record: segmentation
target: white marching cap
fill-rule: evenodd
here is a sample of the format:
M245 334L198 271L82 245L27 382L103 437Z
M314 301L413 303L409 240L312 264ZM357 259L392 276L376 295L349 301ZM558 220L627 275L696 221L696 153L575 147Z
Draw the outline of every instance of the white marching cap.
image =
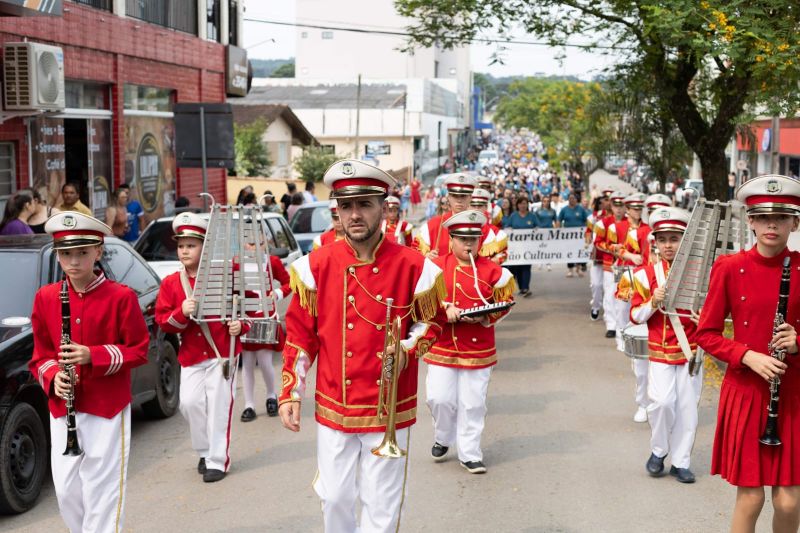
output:
M466 210L454 215L443 223L443 227L447 229L451 235L466 236L470 237L475 236L480 236L482 228L487 222L487 218L482 212L475 210Z
M669 206L667 207L659 207L652 212L649 217L649 223L652 228L652 233L671 231L684 232L689 222L690 214L687 210L676 207Z
M324 183L332 189L331 198L370 196L377 195L386 196L390 188L396 184L396 180L387 173L379 168L356 159L344 159L335 162L327 169L323 177Z
M99 245L103 244L105 236L112 236L112 231L110 227L93 217L75 211L65 211L50 217L45 224L45 232L54 237L54 250L65 249Z
M795 215L800 215L800 181L786 176L769 174L750 179L742 184L736 191L736 199L745 204L748 215L776 213Z
M184 237L190 237L204 240L205 238L208 226L208 219L200 214L191 212L184 212L175 216L172 225L173 230L175 234L173 238L176 239Z

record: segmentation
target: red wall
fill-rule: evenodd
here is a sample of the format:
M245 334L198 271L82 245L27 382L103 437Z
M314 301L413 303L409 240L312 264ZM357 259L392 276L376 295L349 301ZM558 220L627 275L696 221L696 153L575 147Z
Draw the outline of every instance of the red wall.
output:
M202 40L194 36L131 18L121 18L107 12L65 2L63 17L0 18L0 43L26 40L61 46L64 52L66 78L112 84L113 138L113 155L115 180L117 185L125 179L123 145L124 141L123 88L124 83L172 89L176 91L176 102L225 102L225 49L222 45ZM0 125L0 141L17 141L18 186L24 187L29 184L26 129L22 118L15 118ZM200 169L178 169L176 196L186 196L195 204L199 203L195 195L202 190ZM208 170L209 190L216 198L225 198L225 170Z
M781 119L779 137L779 153L785 155L800 155L800 119ZM751 123L750 125L756 135L757 142L756 149L761 152L761 145L764 135L764 131L771 128L772 124L771 120L763 120ZM746 150L750 148L740 137L738 140L738 146L740 150Z

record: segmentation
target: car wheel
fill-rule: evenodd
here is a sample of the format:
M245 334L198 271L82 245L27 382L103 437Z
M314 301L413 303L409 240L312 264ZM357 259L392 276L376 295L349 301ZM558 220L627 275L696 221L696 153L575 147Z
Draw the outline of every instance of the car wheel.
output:
M33 507L40 493L43 481L46 474L48 461L48 441L43 424L35 409L27 403L19 403L10 409L0 436L0 514L16 514L24 512Z
M158 361L158 373L156 383L156 397L149 401L142 404L143 411L149 418L165 418L173 416L178 409L179 399L180 377L180 369L175 350L170 342L166 341L162 343Z

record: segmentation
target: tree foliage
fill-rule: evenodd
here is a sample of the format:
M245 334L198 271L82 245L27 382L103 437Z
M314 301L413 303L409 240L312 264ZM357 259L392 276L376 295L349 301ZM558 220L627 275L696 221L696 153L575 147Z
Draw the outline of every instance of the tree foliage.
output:
M304 181L320 181L326 171L336 160L340 159L340 157L326 149L319 146L310 146L304 150L303 155L294 162L294 168L300 174L300 178Z
M268 174L271 164L266 146L263 140L263 136L268 126L267 122L260 118L250 123L243 125L234 125L235 163L236 173L241 176L262 176Z
M274 78L295 78L295 65L294 61L290 61L292 62L282 64L270 73L269 77Z
M792 0L394 0L399 14L412 18L410 46L441 46L448 48L497 33L507 37L518 27L556 47L573 42L576 35L588 48L618 55L620 68L639 69L652 85L652 96L657 99L678 127L684 139L702 162L706 195L713 199L725 199L727 194L725 147L747 112L763 111L793 114L800 105L800 92L796 89L800 74L800 2Z

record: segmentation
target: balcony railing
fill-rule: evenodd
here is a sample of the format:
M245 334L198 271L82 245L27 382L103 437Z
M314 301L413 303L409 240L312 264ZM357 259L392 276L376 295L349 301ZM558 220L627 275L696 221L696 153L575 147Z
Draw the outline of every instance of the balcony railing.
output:
M75 3L111 12L112 8L113 0L71 0Z
M192 34L197 35L197 27L198 17L196 0L126 0L126 16Z

